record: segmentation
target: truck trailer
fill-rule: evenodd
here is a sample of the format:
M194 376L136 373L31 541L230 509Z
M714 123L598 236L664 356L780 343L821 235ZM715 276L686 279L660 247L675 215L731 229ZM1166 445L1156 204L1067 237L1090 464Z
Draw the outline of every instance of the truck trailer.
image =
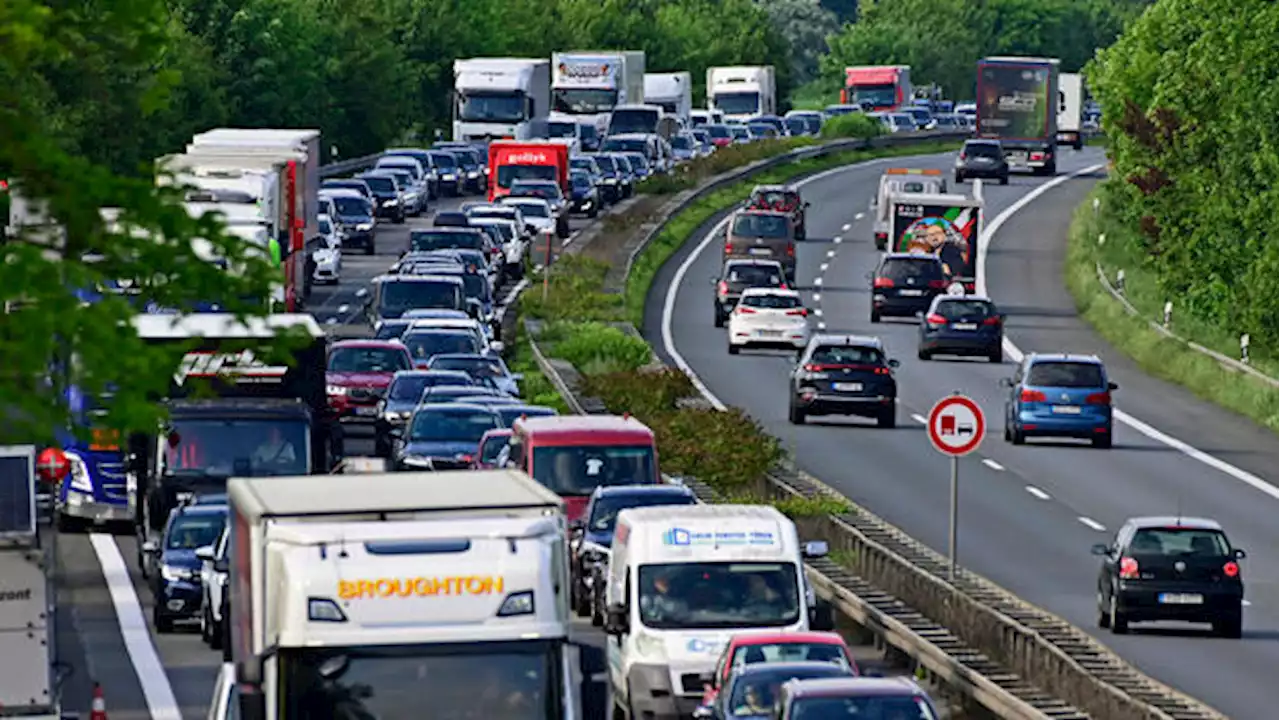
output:
M1057 171L1057 132L1059 59L1023 57L988 57L978 62L976 134L980 137L999 140L1011 169L1029 170L1034 174L1054 175Z
M601 136L605 132L610 114L616 106L644 102L645 55L644 51L573 51L553 54L551 58L552 79L551 94L552 112L572 117L578 122L594 125Z
M225 665L218 688L230 686L225 674L234 673L241 719L271 720L308 716L307 707L335 717L473 717L582 718L580 654L569 640L570 618L566 523L561 499L519 470L494 470L232 479L228 487L233 665ZM228 707L227 699L214 697L213 707Z
M514 58L475 58L455 60L454 65L453 140L483 146L494 140L528 137L527 126L530 121L546 118L551 110L551 63L546 59Z
M776 85L774 66L733 66L729 67L708 67L706 78L706 88L707 110L721 111L726 121L743 121L759 115L775 115L777 110Z
M1058 145L1070 145L1077 151L1083 149L1083 134L1082 129L1084 92L1083 75L1071 73L1061 73L1059 79L1057 118L1057 132L1056 141Z
M938 256L944 265L944 276L954 295L959 293L956 284L963 285L964 293L969 294L975 292L978 245L983 223L983 202L981 181L975 181L973 197L957 194L900 192L890 193L888 200L890 226L890 252L930 254Z

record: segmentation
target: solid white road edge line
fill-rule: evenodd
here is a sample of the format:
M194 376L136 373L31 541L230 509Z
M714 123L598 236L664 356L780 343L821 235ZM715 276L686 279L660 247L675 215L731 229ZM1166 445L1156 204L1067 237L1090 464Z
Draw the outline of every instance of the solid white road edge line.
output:
M1113 411L1113 418L1151 439L1177 450L1194 459L1265 493L1274 498L1280 498L1280 489L1252 474L1162 432L1143 421L1116 407ZM1046 182L1018 199L989 223L979 238L975 286L977 294L990 297L986 283L986 261L991 243L999 229L1016 213L1048 191L1080 176L1091 173L1103 168L1104 164L1096 164ZM1003 351L1016 363L1020 363L1025 356L1006 333L1003 340Z
M1029 485L1024 488L1028 493L1040 500L1050 500L1051 496L1047 493L1034 486Z
M1083 516L1077 518L1079 522L1092 529L1099 532L1103 532L1107 529L1102 524L1090 518Z
M102 570L126 650L134 668L152 720L183 720L164 667L158 655L122 555L114 538L106 534L90 533L89 538Z

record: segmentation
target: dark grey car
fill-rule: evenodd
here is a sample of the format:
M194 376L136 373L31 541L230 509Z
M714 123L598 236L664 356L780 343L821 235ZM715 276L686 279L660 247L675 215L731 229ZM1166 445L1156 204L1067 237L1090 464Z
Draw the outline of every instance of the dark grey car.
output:
M731 259L726 261L719 276L712 279L716 287L714 306L714 327L723 327L727 321L730 314L737 305L744 291L749 288L787 288L786 274L781 264L773 260Z
M1010 169L1000 142L996 140L977 139L966 141L955 162L954 179L957 184L973 178L996 179L1003 185L1008 185Z

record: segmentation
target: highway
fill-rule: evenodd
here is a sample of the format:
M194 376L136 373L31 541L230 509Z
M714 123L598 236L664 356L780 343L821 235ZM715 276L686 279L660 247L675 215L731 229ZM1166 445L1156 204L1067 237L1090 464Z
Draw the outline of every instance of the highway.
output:
M720 218L713 219L659 274L647 300L644 334L665 358L693 374L716 402L745 408L794 452L802 468L939 551L947 552L949 462L929 446L922 421L934 402L958 389L978 401L988 419L984 445L960 463L959 561L965 566L1088 631L1149 674L1239 719L1274 715L1277 662L1277 442L1275 434L1201 400L1184 389L1148 377L1099 338L1077 316L1061 277L1066 231L1073 212L1099 177L1106 160L1097 148L1066 152L1056 179L1015 175L1007 186L985 185L987 235L979 284L1008 314L1004 365L978 360L916 360L916 324L909 320L869 323L869 274L877 260L867 208L886 167L951 168L953 154L886 160L828 171L804 181L810 240L799 245L798 283L821 331L878 335L900 363L898 429L880 430L864 420L823 418L798 427L787 422L789 354L747 351L731 359L723 332L712 327L713 278L719 271ZM1243 640L1217 639L1195 626L1137 624L1127 637L1097 629L1095 591L1099 560L1089 554L1092 543L1108 541L1127 516L1179 514L1215 517L1250 558L1243 563L1247 602ZM997 381L1010 376L1022 352L1094 352L1105 360L1118 389L1114 449L1100 450L1067 442L1037 441L1018 448L1002 441L1004 390Z

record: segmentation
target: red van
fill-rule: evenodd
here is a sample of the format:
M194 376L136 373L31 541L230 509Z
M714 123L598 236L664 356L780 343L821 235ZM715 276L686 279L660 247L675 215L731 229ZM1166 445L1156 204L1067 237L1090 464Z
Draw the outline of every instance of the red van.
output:
M653 431L638 420L628 416L586 415L519 418L514 424L506 453L513 464L564 498L569 522L580 519L595 488L602 486L662 483Z
M568 173L569 149L566 144L547 141L517 141L497 140L489 144L489 179L488 198L490 202L509 194L512 183L518 180L552 180L559 184L566 196L570 194Z

